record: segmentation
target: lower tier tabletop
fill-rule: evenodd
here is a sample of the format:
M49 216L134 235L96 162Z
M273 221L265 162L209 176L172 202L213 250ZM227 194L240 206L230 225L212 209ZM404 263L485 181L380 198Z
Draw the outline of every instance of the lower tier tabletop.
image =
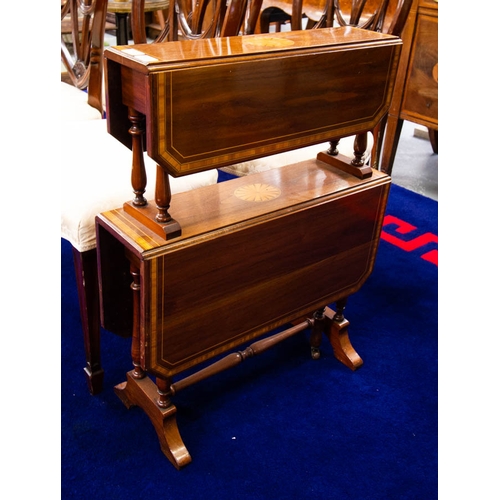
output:
M141 363L144 369L159 376L168 377L253 339L285 323L356 292L366 280L373 268L390 185L390 177L375 170L369 178L359 179L317 160L310 160L172 196L170 214L181 225L182 235L167 241L146 228L121 208L98 215L97 222L101 299L104 326L112 330L116 323L132 324L131 311L129 263L130 258L141 272ZM145 210L155 210L153 205Z

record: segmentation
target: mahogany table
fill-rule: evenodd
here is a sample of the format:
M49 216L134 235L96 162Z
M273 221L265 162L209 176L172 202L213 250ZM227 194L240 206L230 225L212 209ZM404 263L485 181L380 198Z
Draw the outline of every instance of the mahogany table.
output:
M373 270L390 184L390 176L367 167L354 167L344 158L321 152L311 160L170 196L167 175L179 176L317 143L373 128L385 116L390 102L401 42L398 38L352 28L330 29L120 47L106 51L108 131L132 149L132 189L135 197L121 207L97 216L98 260L103 326L112 331L117 325L128 326L132 336L132 370L115 390L127 407L138 405L147 413L158 434L161 449L177 469L192 461L176 427L174 397L179 390L231 367L300 332L308 330L314 359L323 333L328 337L336 357L353 370L363 363L349 341L344 311L347 297L359 289ZM146 180L142 160L143 148L158 164L154 201L145 197ZM224 358L186 378L176 378L182 373L229 351ZM286 329L270 335L278 326ZM241 351L229 352L247 344Z

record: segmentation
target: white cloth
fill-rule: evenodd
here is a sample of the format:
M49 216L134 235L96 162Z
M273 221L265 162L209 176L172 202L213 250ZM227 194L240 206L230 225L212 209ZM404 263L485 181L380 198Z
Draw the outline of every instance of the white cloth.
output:
M123 206L123 203L132 199L131 174L132 152L107 132L106 120L69 121L61 123L61 235L71 243L80 253L96 247L95 218L99 213ZM218 176L217 169L176 178L170 177L172 194L216 183ZM154 199L154 190L156 175L156 163L145 154L145 163L148 182L145 195L147 199Z
M61 122L74 121L91 120L102 119L100 112L96 109L88 104L88 94L85 92L67 83L61 82L60 92L61 102Z

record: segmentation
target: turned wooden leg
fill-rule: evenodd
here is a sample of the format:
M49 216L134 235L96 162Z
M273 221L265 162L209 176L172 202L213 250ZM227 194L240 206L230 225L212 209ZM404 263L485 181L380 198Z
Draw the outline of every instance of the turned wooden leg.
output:
M143 206L147 205L147 201L144 195L147 183L146 171L145 167L144 158L143 139L145 128L144 123L145 119L143 115L131 108L129 108L129 119L132 125L129 131L132 138L132 169L131 180L133 191L135 195L132 203L136 206Z
M354 150L354 157L350 163L354 166L359 167L364 166L364 157L366 152L367 146L367 132L356 134L355 138L353 152ZM330 147L327 152L328 155L335 156L339 155L338 146L340 139L335 139L330 141Z
M102 391L103 385L104 372L101 365L100 346L100 321L97 264L97 253L96 249L84 252L80 252L73 247L73 256L80 310L83 332L86 361L86 365L84 370L90 392L94 395Z
M320 347L323 333L325 329L325 308L316 311L313 316L314 322L312 327L310 339L311 353L311 357L314 359L319 359L321 355L320 351Z
M340 139L334 139L328 142L330 142L330 147L327 151L327 154L333 156L339 155L338 146Z
M129 253L130 269L133 279L131 286L133 293L133 330L131 351L133 366L133 370L128 372L126 381L114 387L115 392L128 409L136 405L143 409L150 419L157 433L162 451L172 464L178 469L191 462L191 458L180 436L175 417L176 409L170 400L171 393L169 380L158 378L156 386L146 374L141 365L140 346L140 320L141 316L140 303L140 270L133 258Z
M365 162L364 160L367 147L367 132L363 132L355 135L354 146L354 157L351 164L357 167L363 167Z
M385 173L391 175L397 149L403 125L404 121L392 115L387 116L387 122L384 136L384 140L382 153L379 159L380 165L380 170Z
M387 115L385 115L383 119L378 123L372 131L373 137L373 144L370 156L370 166L374 169L379 170L380 166L380 158L387 121Z
M349 323L345 318L343 313L347 299L342 299L336 303L337 310L336 314L331 308L326 308L325 314L329 320L326 324L327 325L326 334L333 348L335 357L342 363L354 371L362 365L363 361L351 344L348 334L348 329Z
M158 214L156 216L156 220L161 223L165 223L173 220L168 211L171 203L171 191L168 173L159 165L157 165L156 189L155 194L155 199L158 210Z
M338 146L340 139L334 139L330 140L330 148L325 152L318 152L317 159L343 171L353 175L361 179L367 178L372 175L372 170L370 166L364 165L364 154L366 150L367 137L367 133L363 133L356 136L354 150L355 158L351 160L351 158L339 153Z
M158 212L155 218L158 223L165 224L164 231L167 239L179 236L181 235L181 229L179 223L172 218L169 213L169 209L171 201L171 193L170 182L168 174L160 165L157 165L157 170L155 196L155 201L157 206Z
M148 212L148 202L144 195L147 184L147 178L144 159L144 148L143 141L145 130L144 124L145 116L129 107L129 119L132 125L129 131L132 138L132 167L131 182L135 196L131 203L125 203L123 209L158 234L168 239L180 236L182 232L179 223L170 216L169 211L171 200L171 192L169 176L166 170L157 164L155 192L155 200L158 211L155 215Z
M429 127L428 132L429 138L433 152L438 155L438 130L430 129Z
M131 261L130 268L130 272L133 278L131 286L133 293L133 323L131 353L132 361L134 368L132 374L135 379L141 379L145 377L145 373L141 365L141 359L140 352L141 354L140 341L140 271L137 265Z

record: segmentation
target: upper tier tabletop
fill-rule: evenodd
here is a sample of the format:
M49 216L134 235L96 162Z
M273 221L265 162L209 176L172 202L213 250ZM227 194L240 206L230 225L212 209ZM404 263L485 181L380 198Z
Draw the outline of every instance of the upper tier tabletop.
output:
M131 148L130 113L144 115L147 154L170 174L176 177L228 165L319 143L373 129L379 123L389 106L401 43L399 38L357 28L345 27L254 35L113 47L105 51L106 64L108 132L127 146Z
M182 41L142 44L132 46L119 46L107 48L105 52L105 57L142 72L163 71L168 67L184 64L194 61L206 60L207 63L224 58L276 53L285 50L331 50L335 48L342 49L348 46L357 46L365 44L393 44L399 38L392 36L352 27L341 27L264 34Z

